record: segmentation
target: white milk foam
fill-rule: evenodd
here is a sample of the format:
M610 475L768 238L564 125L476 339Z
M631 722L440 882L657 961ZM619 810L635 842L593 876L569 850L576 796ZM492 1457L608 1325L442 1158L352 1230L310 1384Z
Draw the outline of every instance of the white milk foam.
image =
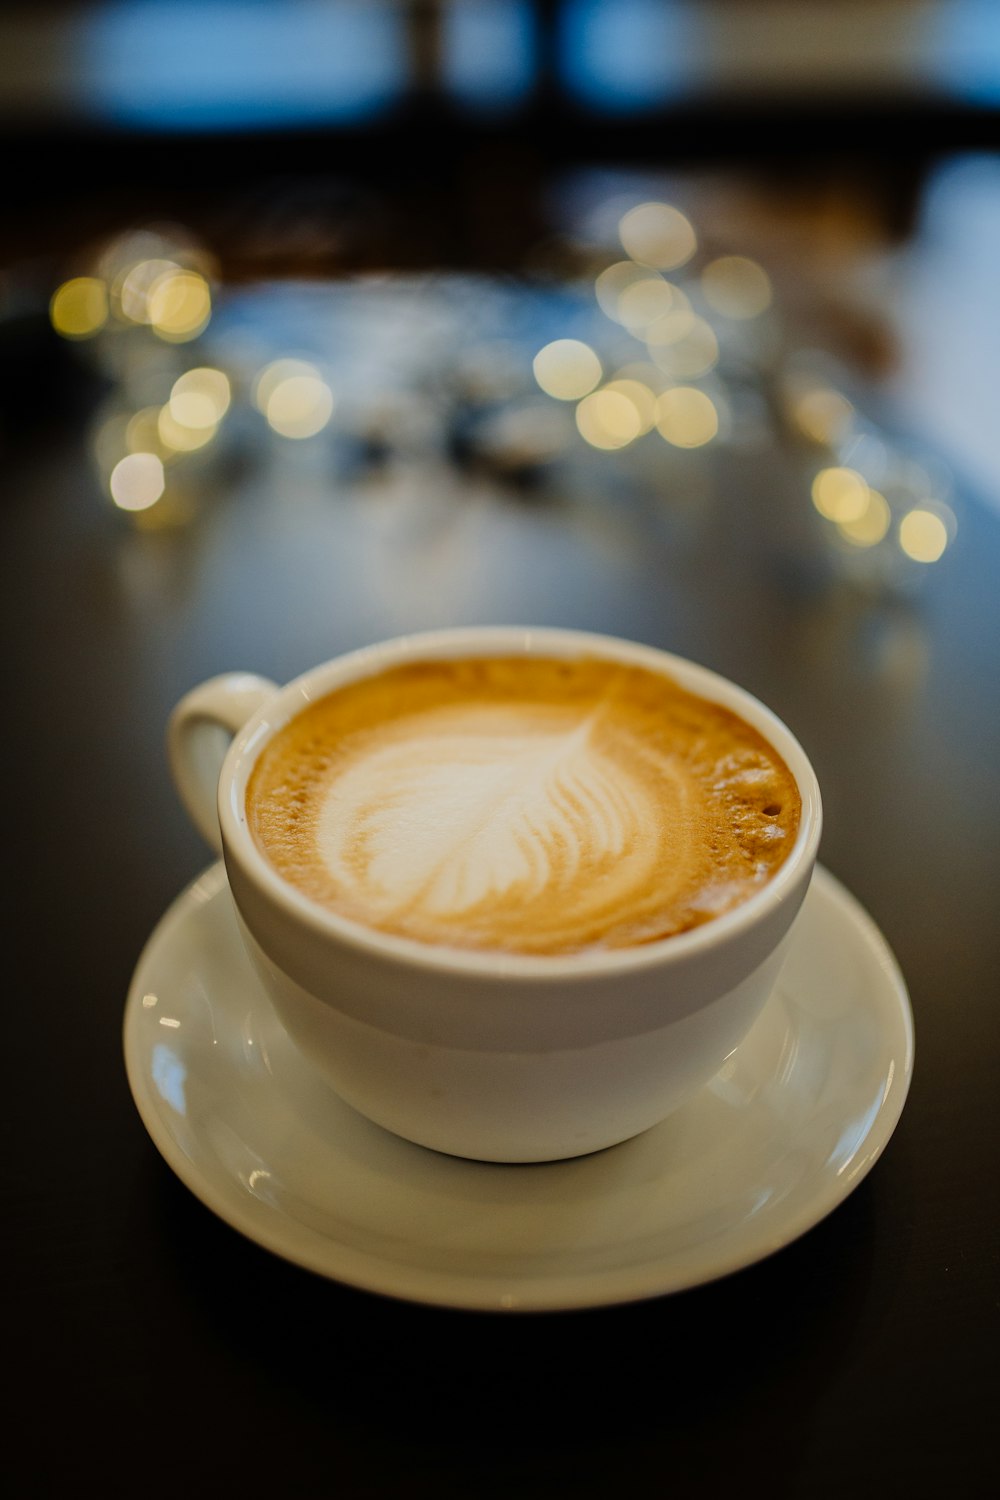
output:
M316 852L337 884L357 891L378 921L406 914L436 919L457 918L493 899L506 900L515 894L525 903L558 889L578 904L589 900L587 886L595 870L604 869L599 901L606 905L613 885L619 901L647 884L662 853L663 804L624 768L604 758L591 742L593 717L564 732L531 731L511 723L511 714L479 710L463 717L461 732L446 732L433 713L403 741L367 754L325 788L316 829ZM672 769L669 779L679 805L685 800L684 781Z

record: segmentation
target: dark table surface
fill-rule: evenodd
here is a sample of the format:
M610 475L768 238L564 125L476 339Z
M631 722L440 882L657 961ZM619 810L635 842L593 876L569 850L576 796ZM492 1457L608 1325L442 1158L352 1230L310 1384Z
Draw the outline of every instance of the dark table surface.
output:
M878 583L842 566L807 498L812 452L732 442L701 458L650 447L642 464L572 444L539 485L508 483L487 465L454 461L455 443L376 453L324 438L281 445L259 426L196 481L193 519L171 527L137 527L110 506L91 459L95 395L69 350L38 334L29 368L59 400L43 421L27 409L8 429L2 522L5 727L4 868L10 878L3 1188L8 1439L17 1496L66 1494L79 1483L103 1495L624 1495L756 1492L792 1496L987 1494L995 1477L998 1316L997 1098L1000 683L1000 518L959 476L949 502L960 524L941 562ZM183 691L210 674L239 666L282 680L345 649L406 631L462 622L555 624L611 632L685 654L743 682L792 725L817 767L827 811L821 860L866 906L895 952L913 998L917 1058L911 1097L877 1167L828 1218L772 1258L696 1290L609 1309L506 1317L411 1305L330 1282L273 1256L220 1221L174 1177L145 1133L128 1091L120 1048L124 998L142 945L170 901L210 861L172 792L163 750L165 717ZM243 293L293 347L306 318L293 287Z

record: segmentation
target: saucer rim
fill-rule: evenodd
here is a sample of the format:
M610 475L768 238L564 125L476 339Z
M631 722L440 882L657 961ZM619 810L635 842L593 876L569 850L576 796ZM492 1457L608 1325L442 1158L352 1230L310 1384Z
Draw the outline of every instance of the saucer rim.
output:
M599 1272L562 1272L551 1278L535 1273L523 1283L509 1277L468 1275L413 1266L341 1243L255 1199L213 1191L213 1182L181 1146L154 1099L140 1051L141 999L148 991L142 977L195 909L224 897L228 884L222 860L210 864L174 898L150 933L135 965L125 1004L122 1037L126 1076L137 1112L156 1149L177 1177L209 1211L258 1247L329 1281L393 1300L470 1311L495 1312L556 1312L622 1305L689 1290L727 1277L776 1254L815 1227L852 1194L881 1158L900 1120L912 1082L915 1042L912 1007L903 974L881 930L854 895L818 862L804 905L821 890L877 960L884 982L878 1006L887 1018L882 1033L894 1030L902 1061L869 1124L849 1176L829 1184L835 1191L818 1194L781 1225L781 1233L765 1236L757 1245L738 1240L726 1255L701 1258L701 1269L676 1270L674 1259L654 1259ZM490 1171L494 1164L465 1162L466 1169ZM572 1161L541 1164L553 1172L572 1165ZM608 1150L628 1150L629 1140Z

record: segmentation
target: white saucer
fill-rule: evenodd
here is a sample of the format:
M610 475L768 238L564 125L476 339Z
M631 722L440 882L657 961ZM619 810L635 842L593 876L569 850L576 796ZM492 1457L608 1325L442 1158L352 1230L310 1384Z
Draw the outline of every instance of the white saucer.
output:
M700 1095L656 1128L620 1146L575 1161L523 1166L481 1164L439 1155L388 1134L346 1106L299 1055L272 1012L244 956L223 868L217 863L176 900L157 927L137 964L125 1013L124 1040L128 1079L140 1114L159 1151L185 1184L226 1222L271 1251L327 1277L388 1295L463 1308L539 1310L594 1306L638 1299L690 1287L746 1266L794 1240L835 1208L873 1167L900 1117L913 1071L913 1025L905 984L882 936L856 901L823 869L814 878L778 988L743 1045Z

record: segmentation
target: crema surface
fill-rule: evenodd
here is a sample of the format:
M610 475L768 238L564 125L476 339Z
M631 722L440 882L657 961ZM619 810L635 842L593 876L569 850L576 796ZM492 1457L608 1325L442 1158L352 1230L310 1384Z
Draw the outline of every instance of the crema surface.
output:
M434 945L552 955L643 944L695 927L741 903L774 873L793 845L802 807L793 778L778 754L753 728L729 711L686 692L665 676L596 659L570 660L511 657L408 664L338 690L305 709L265 747L252 774L247 799L250 827L261 850L285 879L319 904L365 925Z

